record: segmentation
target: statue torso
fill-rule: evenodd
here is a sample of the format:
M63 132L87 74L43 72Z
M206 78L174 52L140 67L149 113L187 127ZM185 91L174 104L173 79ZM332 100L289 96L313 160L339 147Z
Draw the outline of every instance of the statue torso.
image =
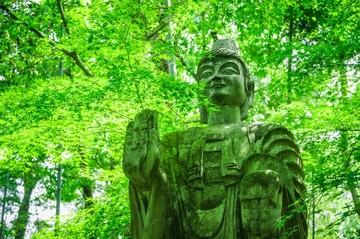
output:
M172 144L168 145L164 149L168 154L165 161L170 188L173 193L175 206L179 220L185 230L186 238L198 238L202 237L219 238L224 238L225 224L227 220L236 220L225 217L232 217L226 213L229 211L237 211L238 202L237 187L242 177L241 168L242 164L247 157L252 154L254 140L247 124L235 124L231 125L225 125L213 126L205 128L194 128L187 131L178 133L172 140ZM231 222L239 225L241 223Z

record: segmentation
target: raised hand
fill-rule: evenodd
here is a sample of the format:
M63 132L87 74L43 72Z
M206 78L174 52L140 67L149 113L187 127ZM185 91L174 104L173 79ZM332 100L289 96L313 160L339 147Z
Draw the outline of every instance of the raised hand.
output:
M157 116L157 112L148 109L142 111L136 115L135 120L129 123L126 132L123 162L123 168L126 175L136 186L145 190L150 188L157 177L159 177L158 170L159 172L160 156L159 148L160 144Z

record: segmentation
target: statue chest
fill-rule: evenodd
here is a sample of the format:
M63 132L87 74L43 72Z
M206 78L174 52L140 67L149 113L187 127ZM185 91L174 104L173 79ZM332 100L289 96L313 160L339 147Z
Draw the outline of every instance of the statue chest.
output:
M194 133L191 138L186 138L179 146L179 162L180 170L185 187L184 190L187 191L185 200L190 202L196 209L210 209L215 208L222 204L226 196L226 187L233 184L240 182L241 176L241 166L246 157L251 154L250 140L246 126L236 125L226 127L219 127L207 128Z
M173 165L172 175L176 183L174 184L180 220L189 238L224 238L228 218L230 218L229 212L234 212L238 209L232 207L236 207L237 203L237 186L240 182L242 177L241 168L242 164L248 156L252 154L251 140L246 125L233 125L231 126L211 127L195 130L186 134L178 144L177 149L177 163Z

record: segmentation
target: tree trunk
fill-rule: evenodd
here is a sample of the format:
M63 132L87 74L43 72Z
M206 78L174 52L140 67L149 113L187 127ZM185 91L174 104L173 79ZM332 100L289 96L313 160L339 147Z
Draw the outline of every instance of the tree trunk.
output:
M85 203L85 207L86 209L90 208L93 204L93 195L91 186L87 185L82 185L84 201Z
M360 220L360 202L358 192L356 188L354 188L350 190L351 192L352 197L355 209L355 211L357 214Z
M86 218L89 214L90 216L90 218L93 212L91 209L93 205L93 196L92 187L89 185L87 185L83 184L82 187L83 190L84 206L87 212ZM90 239L95 239L95 237L93 233L91 233L87 235L87 238ZM92 184L92 182L88 182L91 184ZM87 179L86 181L88 181ZM91 210L88 210L89 209Z
M348 85L346 73L346 65L344 64L340 69L340 75L339 79L340 83L340 90L341 94L340 98L342 102L346 97L348 92ZM354 206L354 210L360 219L360 201L358 193L357 188L353 187L355 188L350 189L350 193L351 193ZM343 147L345 147L341 150L345 150L348 145L348 143L347 132L341 132ZM349 169L348 168L351 164L352 157L352 153L351 153L348 160L345 163L345 169Z
M32 179L24 179L24 196L22 200L18 211L18 215L13 225L13 227L15 231L15 239L24 239L25 234L27 225L28 223L30 214L29 213L30 201L33 190L35 187L37 180L35 180L31 178Z
M176 65L173 56L171 56L170 59L169 58L167 62L168 68L168 72L171 77L175 77L176 75ZM169 24L167 28L166 41L166 42L171 44L172 46L173 44L173 39L171 25L171 20L169 20ZM171 1L169 0L165 0L165 6L168 12L170 7L171 7ZM171 17L169 13L166 14L169 15L165 17L168 18L170 18Z
M5 214L7 198L7 193L9 178L9 171L7 168L6 173L6 177L5 181L4 192L2 206L1 222L0 235L0 239L4 238L3 237L3 233L5 224Z
M292 10L290 10L289 23L288 42L289 52L287 68L287 104L289 104L291 103L292 85L292 79L293 71L292 73L293 55L293 48L292 43L293 45L294 26L294 19Z
M340 75L339 78L340 86L340 90L341 94L340 99L343 100L346 98L348 91L348 85L346 73L347 72L345 63L340 69L339 71Z
M56 200L56 207L55 230L55 235L57 235L59 230L60 222L60 212L61 194L61 182L62 166L63 165L59 164L57 170L57 183Z
M316 207L315 200L315 194L313 191L312 200L312 239L315 239L315 211Z

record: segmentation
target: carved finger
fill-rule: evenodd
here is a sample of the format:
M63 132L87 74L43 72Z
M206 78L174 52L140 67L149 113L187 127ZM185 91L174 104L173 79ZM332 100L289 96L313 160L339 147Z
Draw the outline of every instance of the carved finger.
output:
M151 135L151 139L147 142L147 158L143 168L144 174L147 177L155 177L155 176L159 169L160 161L159 143L157 139L156 133L155 133Z
M149 136L148 129L148 110L144 110L137 114L134 121L134 133L133 144L135 148L135 144L136 145L140 147L144 142L148 140Z
M148 127L151 131L151 129L156 129L157 131L158 127L158 113L155 111L151 111L148 116L149 116L148 120L149 124Z
M142 111L136 115L134 122L135 122L134 125L134 129L135 131L139 131L143 130L147 128L147 118L146 113L147 113L145 109L144 111Z
M141 145L145 143L148 139L149 138L149 134L148 130L144 130L146 129L142 130L136 131L136 136L134 140L134 144Z
M152 111L150 115L149 113L149 135L150 141L152 141L157 144L159 143L159 137L158 120L158 113L156 111Z
M159 145L158 144L160 143L159 140L160 142L159 137L159 130L157 128L153 128L149 130L149 141L153 144Z
M134 121L132 121L128 123L126 131L125 144L126 145L131 145L133 143L134 127Z

